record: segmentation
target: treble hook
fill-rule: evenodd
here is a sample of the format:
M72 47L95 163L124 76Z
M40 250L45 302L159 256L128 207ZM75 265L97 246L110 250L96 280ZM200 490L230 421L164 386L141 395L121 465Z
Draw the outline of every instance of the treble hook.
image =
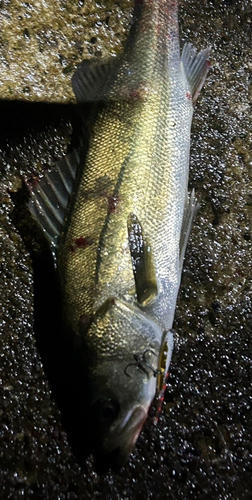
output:
M154 376L156 377L158 375L162 373L159 369L155 369L150 365L146 359L146 354L147 352L151 352L154 356L157 356L154 351L150 350L152 349L148 349L142 354L134 354L133 356L136 362L137 363L132 363L128 364L124 370L124 373L129 377L131 377L131 375L127 373L127 370L129 366L134 366L140 369L148 376L150 371L152 371Z

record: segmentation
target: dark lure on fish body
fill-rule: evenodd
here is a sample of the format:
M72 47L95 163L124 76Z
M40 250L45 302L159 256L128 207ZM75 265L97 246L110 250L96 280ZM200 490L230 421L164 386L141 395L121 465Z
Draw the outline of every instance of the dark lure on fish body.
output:
M186 44L180 57L178 33L177 4L176 0L135 0L135 17L124 54L110 61L84 61L73 77L73 89L79 102L94 102L94 108L89 143L84 157L81 149L65 157L31 191L30 210L42 228L50 244L61 289L65 335L71 347L69 355L73 357L80 373L85 372L82 386L88 386L89 396L85 403L85 411L89 414L94 453L119 465L123 463L133 448L143 425L156 392L160 392L162 398L173 347L172 326L187 240L197 207L193 192L188 196L188 183L190 132L193 107L208 71L209 48L197 53L190 44Z

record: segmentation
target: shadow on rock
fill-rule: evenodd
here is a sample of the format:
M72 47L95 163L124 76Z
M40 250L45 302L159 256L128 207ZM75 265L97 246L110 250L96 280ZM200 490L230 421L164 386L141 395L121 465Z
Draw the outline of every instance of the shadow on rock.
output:
M89 452L89 433L86 412L86 391L84 374L77 373L75 360L71 356L69 347L64 338L64 326L62 322L62 315L59 288L50 250L41 231L30 215L27 205L29 198L28 190L24 183L22 189L15 193L10 193L15 207L11 216L14 224L22 238L32 258L34 277L34 329L37 346L41 357L45 372L48 378L53 395L61 412L63 425L68 434L69 442L77 459L81 462ZM79 126L79 119L76 115L76 105L59 105L39 103L9 102L0 102L4 118L4 127L0 126L2 143L8 144L8 140L23 138L29 129L35 131L45 129L53 123L55 127L60 126L64 116L72 121L74 133ZM77 137L73 133L73 141L70 146L72 148Z
M40 354L45 372L48 378L53 395L61 412L63 425L68 435L69 442L78 461L84 460L89 452L90 445L89 441L88 422L85 409L87 394L85 387L85 376L77 371L76 363L71 354L71 348L65 340L61 309L60 293L51 253L45 241L41 240L38 244L39 251L30 246L30 229L34 224L33 220L28 221L30 216L26 207L22 208L26 213L23 219L20 207L20 198L24 195L20 191L13 196L16 206L13 215L13 220L32 257L34 276L34 329L37 346ZM20 218L27 221L27 228L23 222L20 228ZM38 229L34 228L34 232L38 234Z

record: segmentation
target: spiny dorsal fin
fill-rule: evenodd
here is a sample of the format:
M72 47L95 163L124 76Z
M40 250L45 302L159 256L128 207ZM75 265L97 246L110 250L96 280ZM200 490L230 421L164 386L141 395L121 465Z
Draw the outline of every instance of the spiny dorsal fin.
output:
M183 63L187 79L190 86L192 97L193 104L195 104L198 96L206 78L210 65L209 57L211 48L209 47L197 53L195 48L189 43L186 43L183 48L181 59Z
M154 264L151 249L146 238L143 233L142 227L140 222L135 214L130 214L128 218L128 235L129 247L131 255L137 298L140 305L145 306L151 302L156 296L158 292L158 288L156 280Z
M79 160L79 151L75 151L71 154L67 155L62 159L56 163L55 168L45 174L43 178L37 183L26 182L31 195L31 198L28 206L31 213L43 231L50 245L55 262L56 262L56 255L59 237L63 229L67 209L70 197L72 192Z

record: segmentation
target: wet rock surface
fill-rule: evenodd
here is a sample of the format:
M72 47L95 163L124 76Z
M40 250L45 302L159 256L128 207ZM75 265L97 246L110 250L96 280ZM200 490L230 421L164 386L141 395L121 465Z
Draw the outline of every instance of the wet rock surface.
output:
M251 121L251 33L252 9L250 0L201 2L184 0L180 7L181 45L189 39L197 48L212 45L212 68L196 108L193 124L190 181L190 188L195 187L201 208L195 221L186 255L183 277L175 319L175 347L165 404L158 425L153 425L154 407L128 464L118 472L97 473L91 456L80 462L72 450L53 390L53 366L57 372L57 348L33 331L34 317L34 285L36 301L49 293L51 282L38 293L38 275L47 265L47 254L44 243L24 208L27 194L22 184L23 177L39 176L71 147L79 125L74 105L1 102L0 167L1 190L0 235L0 325L0 353L1 361L0 384L0 476L1 498L64 499L96 498L115 499L149 498L194 499L251 499L252 450L251 377L252 352L251 339L252 322L251 183L252 150ZM46 71L50 74L54 59L52 44L63 39L69 44L68 31L58 37L61 27L72 24L72 11L76 9L81 39L82 25L88 40L79 60L85 57L91 43L95 57L115 51L115 38L119 47L130 19L130 2L121 3L121 7L112 1L98 4L91 2L54 2L59 13L55 25L49 16L50 2L18 3L23 17L28 5L44 9L37 22L51 26L47 38L49 46L44 61ZM69 71L57 88L44 87L49 100L63 103L72 99ZM43 81L39 80L39 90L30 82L29 98L34 100L45 99ZM12 3L4 0L0 3L0 16L5 16ZM6 62L11 57L18 64L8 42L6 46ZM1 98L10 97L2 91L6 77L1 72L0 81ZM25 47L21 46L19 53L32 66ZM98 30L90 37L94 11ZM113 31L107 19L121 8L120 15L114 16ZM28 97L17 89L14 97L23 100ZM68 64L78 63L74 55ZM44 310L44 316L50 318L50 310Z
M0 0L0 22L1 26L0 41L0 71L1 75L0 98L27 100L31 101L68 102L74 99L70 82L73 71L81 60L93 57L115 55L121 48L131 13L131 0L96 2L89 0L34 0L27 2Z

